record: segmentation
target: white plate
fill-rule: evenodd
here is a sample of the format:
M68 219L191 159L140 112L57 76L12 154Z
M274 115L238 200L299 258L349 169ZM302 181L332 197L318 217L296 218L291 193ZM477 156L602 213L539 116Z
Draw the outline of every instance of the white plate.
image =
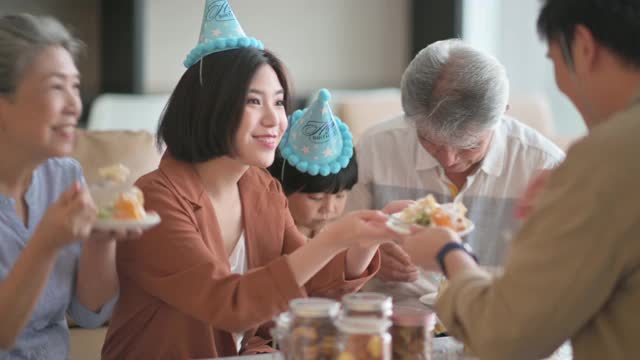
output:
M430 307L433 307L435 304L437 296L437 292L432 293L426 294L420 297L419 300L422 303Z
M407 235L411 233L410 229L411 229L412 224L402 221L399 217L400 213L398 212L390 215L386 223L386 226L397 233L403 235ZM467 225L465 229L457 232L460 237L466 236L474 230L475 224L471 220L467 219Z
M161 221L160 217L157 213L153 212L147 212L145 218L141 220L133 220L111 219L112 218L104 219L98 219L94 225L94 228L100 230L146 230L156 225Z

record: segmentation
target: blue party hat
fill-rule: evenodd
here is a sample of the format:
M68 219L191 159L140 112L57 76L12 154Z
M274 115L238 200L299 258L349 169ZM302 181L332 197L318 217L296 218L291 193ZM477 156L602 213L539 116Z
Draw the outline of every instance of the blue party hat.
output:
M264 48L263 43L252 37L247 37L231 8L227 0L206 0L200 35L198 44L187 56L184 62L185 67L189 67L201 60L206 55L217 52L239 48L254 47L260 49Z
M352 136L347 125L342 122L338 117L334 116L328 103L331 97L329 91L321 88L317 97L306 109L296 111L289 117L289 126L279 146L282 157L298 170L309 174L326 176L330 174L335 174L347 166L353 154L353 143Z

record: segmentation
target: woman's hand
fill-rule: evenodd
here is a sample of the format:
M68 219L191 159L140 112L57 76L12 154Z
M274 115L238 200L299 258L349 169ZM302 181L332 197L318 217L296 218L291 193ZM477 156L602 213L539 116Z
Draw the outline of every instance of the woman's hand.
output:
M114 230L105 230L93 229L89 238L93 241L110 241L114 240L119 241L126 241L138 238L144 232L140 229L132 229L126 230L122 229Z
M399 212L403 210L407 207L416 202L413 200L394 200L386 204L382 210L385 214L391 214Z
M379 211L369 210L362 210L348 213L332 223L327 224L323 230L318 236L327 236L331 238L335 241L335 245L342 249L353 247L367 247L376 246L395 237L396 233L389 229L385 224L388 218L385 214Z
M418 269L411 261L410 256L398 245L394 243L385 243L380 246L381 264L380 271L375 275L379 278L384 281L412 282L417 280L419 274Z
M36 232L40 235L38 238L47 239L46 246L56 250L76 241L86 239L90 234L97 215L97 209L93 201L87 188L76 181L75 183L60 196L58 200L49 207L37 228Z
M413 226L411 234L400 238L400 244L406 253L410 256L413 263L423 267L427 270L434 271L440 271L436 256L443 246L450 242L461 242L460 237L453 231L449 229L441 227L429 227Z

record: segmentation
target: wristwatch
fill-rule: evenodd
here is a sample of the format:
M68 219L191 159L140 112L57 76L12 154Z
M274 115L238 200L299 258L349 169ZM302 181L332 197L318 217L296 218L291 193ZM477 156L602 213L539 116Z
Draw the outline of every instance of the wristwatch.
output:
M478 262L477 256L473 252L470 245L466 242L462 243L454 242L452 241L443 246L438 252L436 256L438 264L442 271L445 276L447 276L447 272L445 266L445 262L444 262L446 255L450 252L454 250L460 250L464 251L472 257L477 264Z

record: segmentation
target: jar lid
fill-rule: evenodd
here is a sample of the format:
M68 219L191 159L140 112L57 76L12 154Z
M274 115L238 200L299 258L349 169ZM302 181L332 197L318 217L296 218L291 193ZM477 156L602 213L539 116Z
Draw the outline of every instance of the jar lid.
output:
M275 326L276 328L283 329L289 329L292 319L292 314L289 312L282 312L274 318Z
M289 304L291 311L295 316L306 317L336 317L340 309L340 304L336 301L324 298L301 298L297 299L291 300Z
M384 332L386 332L392 324L390 320L373 317L342 317L336 321L336 326L340 332L352 334L374 334Z
M380 311L389 315L392 309L392 298L384 294L372 292L361 292L359 293L353 293L343 296L342 301L343 305L349 310L362 311L364 312L369 311Z
M393 313L391 317L393 324L400 326L425 326L428 330L432 330L435 325L435 315L432 311L422 308L405 305L397 305L393 307Z

